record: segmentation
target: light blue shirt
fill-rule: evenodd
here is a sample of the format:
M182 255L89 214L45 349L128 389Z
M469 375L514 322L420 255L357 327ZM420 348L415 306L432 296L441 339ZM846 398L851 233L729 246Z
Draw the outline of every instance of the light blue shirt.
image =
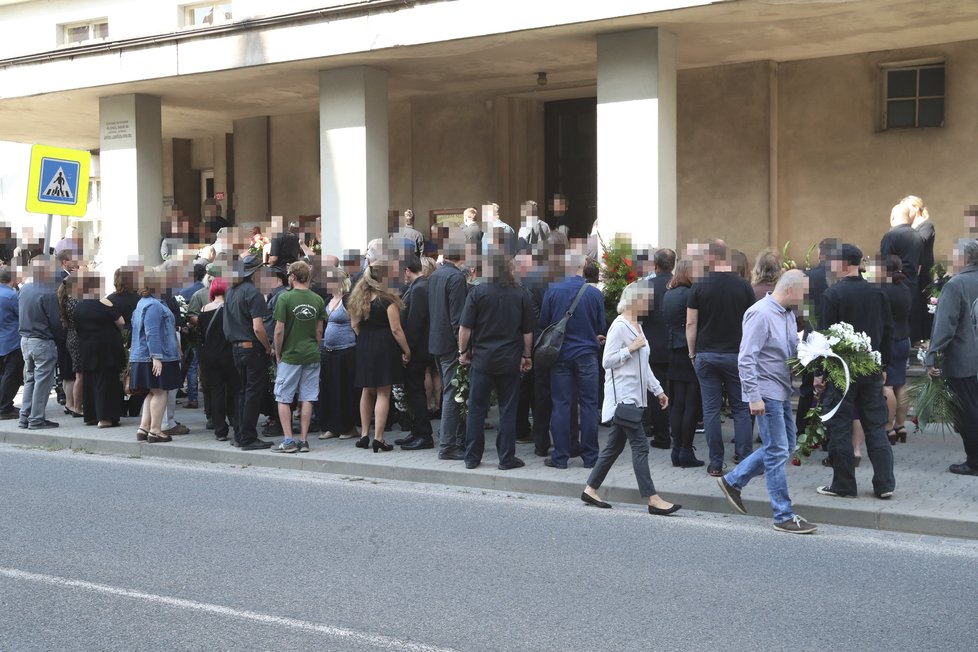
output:
M742 336L738 359L743 401L752 402L764 399L786 401L790 398L792 390L791 375L787 360L797 355L797 326L794 312L785 309L768 294L750 307L744 314L742 325Z

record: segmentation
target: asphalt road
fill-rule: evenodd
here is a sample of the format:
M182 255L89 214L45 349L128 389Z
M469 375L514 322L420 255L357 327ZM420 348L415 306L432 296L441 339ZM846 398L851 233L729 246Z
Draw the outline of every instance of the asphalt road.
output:
M974 650L978 623L975 619L978 543L829 527L808 538L773 532L768 515L756 518L683 512L672 518L652 517L634 506L605 510L583 507L575 496L561 499L208 464L174 463L0 446L0 650L561 650Z

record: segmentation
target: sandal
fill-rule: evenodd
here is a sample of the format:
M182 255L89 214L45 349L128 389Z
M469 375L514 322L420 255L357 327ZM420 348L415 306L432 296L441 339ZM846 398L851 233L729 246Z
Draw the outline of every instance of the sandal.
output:
M139 427L136 434L137 441L146 441L149 435L148 431Z
M886 435L889 442L891 446L896 444L899 438L896 429L888 431L887 435Z
M895 428L893 432L894 432L896 439L901 443L906 443L907 439L907 431L905 427L901 426L902 427Z
M150 431L147 437L147 443L164 443L172 441L172 437L168 435L161 433L154 433Z

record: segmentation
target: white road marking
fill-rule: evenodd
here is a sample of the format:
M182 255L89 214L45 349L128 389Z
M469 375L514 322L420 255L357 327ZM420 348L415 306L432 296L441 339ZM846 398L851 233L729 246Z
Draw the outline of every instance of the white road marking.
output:
M225 606L154 594L96 583L43 574L34 573L0 566L0 576L17 580L90 591L98 593L136 599L176 608L189 610L233 618L245 619L264 624L300 629L338 639L343 639L384 649L408 652L457 652L451 648L444 648L387 636L327 625L233 608Z

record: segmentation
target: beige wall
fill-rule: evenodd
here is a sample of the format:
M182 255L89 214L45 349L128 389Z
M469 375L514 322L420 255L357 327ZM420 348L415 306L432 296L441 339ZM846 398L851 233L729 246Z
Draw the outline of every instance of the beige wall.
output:
M717 236L751 256L769 243L769 181L770 167L769 144L770 121L769 102L769 69L766 61L748 64L680 71L677 81L678 106L677 127L678 245Z
M805 247L827 235L841 236L858 243L867 254L877 251L881 235L887 230L889 208L907 193L924 197L937 230L936 258L948 258L951 243L963 233L963 210L967 204L978 203L978 169L974 164L978 116L978 40L913 50L885 52L781 64L779 76L780 132L780 212L783 240L792 240L792 252L803 257ZM934 56L947 57L945 128L879 131L880 113L879 64Z
M270 193L271 214L292 218L301 215L320 215L320 179L319 118L318 113L304 113L270 117L269 157Z

